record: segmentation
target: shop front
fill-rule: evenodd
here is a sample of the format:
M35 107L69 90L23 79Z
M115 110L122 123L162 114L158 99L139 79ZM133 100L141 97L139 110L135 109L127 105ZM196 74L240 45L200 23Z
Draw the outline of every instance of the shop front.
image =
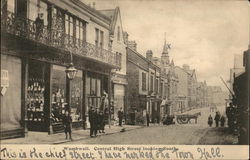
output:
M23 136L24 136L24 126L22 122L22 88L22 62L20 58L15 56L5 55L1 55L1 83L0 108L1 109L0 116L1 117L0 122L1 122L0 126L1 136L0 134L1 139L8 138L6 137L13 138Z
M119 109L122 109L124 112L125 113L127 112L126 103L127 105L126 98L126 89L127 81L125 77L125 76L121 77L112 77L112 92L113 94L112 99L113 105L111 118L114 122L118 123L118 113Z
M66 111L70 112L72 119L72 124L73 128L83 128L84 126L83 115L84 111L83 98L83 71L79 70L78 71L74 79L70 81L67 77L65 72L66 68L65 66L43 62L36 60L29 60L28 65L28 80L26 106L27 110L27 114L26 118L27 128L30 131L39 131L53 133L60 132L63 130L62 119Z

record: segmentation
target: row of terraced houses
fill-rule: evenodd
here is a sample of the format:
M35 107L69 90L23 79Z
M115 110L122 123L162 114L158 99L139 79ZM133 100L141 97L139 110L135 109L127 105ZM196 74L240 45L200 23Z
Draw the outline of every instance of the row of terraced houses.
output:
M125 117L125 123L130 124L140 123L140 118L144 116L146 111L150 112L150 120L159 122L164 114L173 114L177 112L183 112L198 107L205 107L212 103L209 99L207 86L205 82L197 82L195 71L186 65L182 67L175 66L173 61L169 61L169 47L165 41L161 58L154 57L151 50L147 51L146 57L137 52L137 43L128 39L129 34L123 30L121 14L119 7L108 10L98 10L77 0L1 0L1 119L1 139L24 136L29 131L37 131L52 134L63 131L62 117L68 109L72 117L72 127L76 129L85 129L89 128L88 113L90 107L104 109L104 102L108 102L109 124L116 124L118 108L123 108ZM71 81L66 72L72 64L78 70Z

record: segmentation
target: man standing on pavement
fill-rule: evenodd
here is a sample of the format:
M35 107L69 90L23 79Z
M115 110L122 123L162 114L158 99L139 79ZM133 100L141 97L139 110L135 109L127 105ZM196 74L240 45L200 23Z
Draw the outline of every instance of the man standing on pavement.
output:
M97 112L98 108L96 108L93 113L93 118L92 116L93 120L92 118L93 126L93 133L94 135L92 136L96 137L97 136L98 124L98 113Z
M122 108L120 108L118 112L119 126L122 126L123 114Z
M91 106L88 112L89 117L90 129L90 137L93 137L94 126L93 125L93 116L94 108L92 107Z
M215 118L214 119L216 123L216 127L220 126L219 125L220 117L219 112L216 112Z
M147 110L146 115L147 126L149 126L149 120L150 122L149 115L148 111Z

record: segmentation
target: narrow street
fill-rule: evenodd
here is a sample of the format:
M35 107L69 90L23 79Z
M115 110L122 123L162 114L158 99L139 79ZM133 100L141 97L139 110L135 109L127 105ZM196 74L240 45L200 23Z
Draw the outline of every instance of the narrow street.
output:
M207 122L207 118L210 113L209 108L204 108L196 110L191 110L190 114L198 112L201 112L201 116L200 116L196 125L193 120L190 124L181 124L167 125L169 126L163 125L153 125L153 124L149 127L145 127L132 130L125 132L102 136L95 138L91 138L79 141L67 142L70 144L162 144L185 145L191 145L200 144L204 145L209 144L233 144L237 143L237 137L232 135L227 132L227 128L220 128L215 128L214 124L213 127L208 127ZM224 112L223 107L225 106L218 107L218 109L222 115ZM214 117L214 112L210 114Z

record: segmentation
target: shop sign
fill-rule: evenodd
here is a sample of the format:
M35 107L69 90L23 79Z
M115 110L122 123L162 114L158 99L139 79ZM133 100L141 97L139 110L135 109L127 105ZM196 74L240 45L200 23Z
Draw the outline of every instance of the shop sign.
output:
M8 70L1 70L1 94L4 96L7 90L7 87L9 87L9 81Z
M1 70L1 87L9 87L9 81L8 70Z

